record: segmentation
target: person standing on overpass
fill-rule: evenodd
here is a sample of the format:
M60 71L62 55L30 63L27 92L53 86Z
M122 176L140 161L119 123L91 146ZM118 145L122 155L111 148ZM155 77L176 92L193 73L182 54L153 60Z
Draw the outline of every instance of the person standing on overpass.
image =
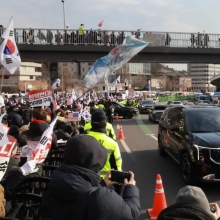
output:
M122 160L120 150L118 145L116 141L106 135L106 130L107 118L105 112L102 110L98 110L100 111L95 111L92 115L91 119L91 123L92 127L88 135L94 137L103 147L107 149L108 153L108 157L106 162L105 165L100 172L100 176L104 178L106 174L109 170L114 169L120 171L122 170Z
M81 43L79 44L84 43L84 37L85 33L84 28L84 24L81 24L78 29L78 33L79 37L78 40L79 38L79 42L76 43Z

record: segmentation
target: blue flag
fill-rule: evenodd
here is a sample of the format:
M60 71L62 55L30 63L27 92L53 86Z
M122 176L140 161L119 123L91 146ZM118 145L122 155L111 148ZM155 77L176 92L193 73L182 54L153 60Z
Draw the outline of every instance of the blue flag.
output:
M124 41L123 44L111 50L109 54L108 55L98 59L94 64L87 74L83 80L83 82L84 86L88 88L92 88L98 83L105 78L120 68L131 59L139 52L149 44L149 42L140 41L133 36L127 36Z

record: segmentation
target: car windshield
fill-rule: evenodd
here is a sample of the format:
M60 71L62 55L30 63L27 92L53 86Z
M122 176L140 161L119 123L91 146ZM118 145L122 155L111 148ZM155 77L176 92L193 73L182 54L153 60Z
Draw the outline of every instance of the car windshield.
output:
M191 132L199 133L200 132L220 132L220 112L218 108L214 109L213 108L211 109L206 108L204 109L194 109L186 112L186 126L188 131Z
M122 107L126 107L122 104L120 103L116 103L118 104L118 106Z
M144 102L143 100L141 104L152 104L153 105L154 104L152 100L144 100Z
M156 106L155 105L154 110L163 110L168 106Z

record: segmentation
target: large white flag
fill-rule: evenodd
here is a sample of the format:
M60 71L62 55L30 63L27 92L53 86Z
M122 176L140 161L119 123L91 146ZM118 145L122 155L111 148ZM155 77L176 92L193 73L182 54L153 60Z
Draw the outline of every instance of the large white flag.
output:
M53 90L55 90L59 88L60 86L60 79L57 79L53 85L52 86Z
M31 159L37 161L37 163L42 163L45 159L46 158L49 151L51 147L52 139L53 129L55 124L57 120L57 118L55 118L51 123L48 128L44 131L43 135L42 135L40 140L33 152L32 155Z
M21 64L21 60L20 55L15 42L15 35L14 31L13 16L10 20L10 21L8 26L0 38L0 61L5 68L12 74L16 71Z

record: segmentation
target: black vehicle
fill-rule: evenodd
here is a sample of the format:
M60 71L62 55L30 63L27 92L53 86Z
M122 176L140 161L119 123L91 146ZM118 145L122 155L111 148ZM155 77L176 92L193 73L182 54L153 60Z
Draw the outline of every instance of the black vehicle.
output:
M160 155L167 153L177 162L180 164L182 172L183 181L187 184L191 184L197 181L220 181L220 112L219 107L211 106L174 106L166 108L159 121L158 142L158 147Z
M124 105L117 102L112 102L112 103L114 107L114 115L116 116L117 113L119 117L122 116L122 117L127 119L139 114L139 112L137 108L125 106Z
M139 106L139 112L142 113L148 113L150 109L151 110L152 110L154 105L154 101L152 99L148 99L146 100L142 100Z
M152 110L149 110L149 120L154 122L154 123L159 121L161 116L164 111L169 105L154 105Z

